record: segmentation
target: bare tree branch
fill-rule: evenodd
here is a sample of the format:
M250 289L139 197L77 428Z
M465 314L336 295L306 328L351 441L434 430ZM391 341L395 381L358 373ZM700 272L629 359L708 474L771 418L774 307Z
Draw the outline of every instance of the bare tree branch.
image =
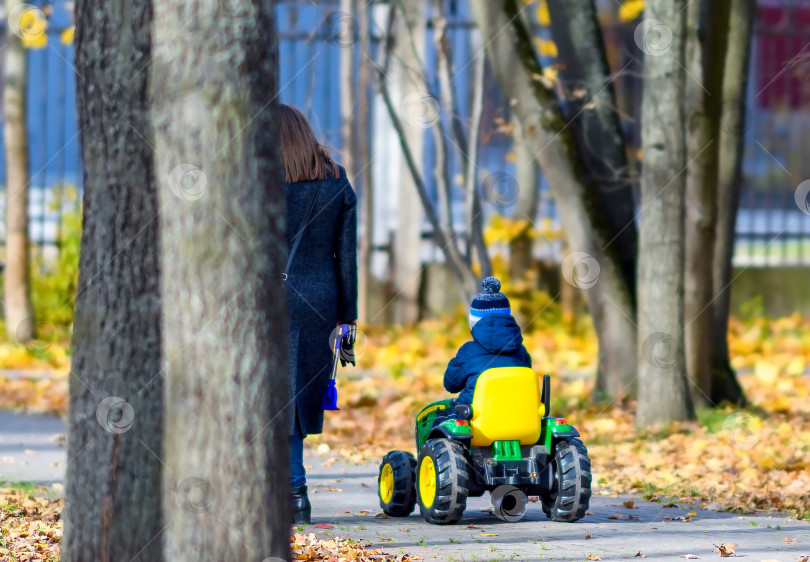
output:
M455 242L455 237L447 235L443 229L436 209L428 194L424 181L420 173L413 154L407 142L402 122L391 98L386 73L390 63L390 55L393 43L392 33L396 12L392 9L389 15L382 68L378 66L379 89L389 115L398 137L402 151L427 217L432 227L435 240L445 257L450 268L459 283L460 295L465 302L471 300L474 293L474 280L471 272L462 259Z

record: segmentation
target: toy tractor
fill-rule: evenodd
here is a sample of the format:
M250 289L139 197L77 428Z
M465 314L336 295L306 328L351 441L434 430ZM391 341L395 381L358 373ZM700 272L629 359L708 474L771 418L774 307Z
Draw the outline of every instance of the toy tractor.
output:
M380 466L378 493L383 513L395 517L409 517L418 501L422 517L432 524L452 524L461 519L468 497L480 497L487 491L491 492L494 508L518 516L507 520L514 521L522 517L528 496L539 496L545 515L553 521L573 522L585 516L591 494L590 459L577 431L564 418L550 417L550 387L548 374L543 377L542 394L537 374L528 367L501 367L485 370L477 380L472 406L455 404L453 400L441 400L426 407L417 415L415 433L418 459L406 451L393 451L386 454ZM515 493L504 495L501 490L522 491L523 505L516 505Z

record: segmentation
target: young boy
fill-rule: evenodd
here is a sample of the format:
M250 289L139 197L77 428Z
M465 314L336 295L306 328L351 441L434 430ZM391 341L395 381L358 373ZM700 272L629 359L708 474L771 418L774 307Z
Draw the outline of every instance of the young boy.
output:
M520 366L531 367L531 358L524 346L520 329L512 315L508 298L500 292L501 283L494 277L487 277L482 283L482 291L472 300L469 319L473 341L465 343L448 365L444 377L444 385L447 391L452 393L461 392L456 403L471 405L477 379L482 372L490 368L512 366Z

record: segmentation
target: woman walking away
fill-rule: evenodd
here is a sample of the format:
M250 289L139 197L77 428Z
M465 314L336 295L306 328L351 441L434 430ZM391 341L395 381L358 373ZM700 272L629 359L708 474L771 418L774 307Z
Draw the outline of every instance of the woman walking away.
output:
M343 339L344 350L340 361L354 363L352 350L357 312L356 214L356 197L344 170L333 161L325 148L317 140L311 127L302 113L293 107L281 105L281 140L287 208L287 236L291 259L285 272L289 315L289 372L291 391L290 425L291 449L290 481L295 523L309 523L311 510L307 495L306 476L303 461L303 439L308 435L322 433L324 415L321 403L330 378L332 362L330 336L338 324L352 325Z

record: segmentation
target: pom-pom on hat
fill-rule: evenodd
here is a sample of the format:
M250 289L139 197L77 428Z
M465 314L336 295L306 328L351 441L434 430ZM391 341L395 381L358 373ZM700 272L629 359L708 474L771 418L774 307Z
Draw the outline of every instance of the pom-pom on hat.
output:
M504 294L500 293L501 283L497 278L490 276L483 280L482 285L482 292L477 295L473 300L471 304L469 318L471 329L476 322L486 315L494 313L507 314L511 314L511 310L509 300Z

